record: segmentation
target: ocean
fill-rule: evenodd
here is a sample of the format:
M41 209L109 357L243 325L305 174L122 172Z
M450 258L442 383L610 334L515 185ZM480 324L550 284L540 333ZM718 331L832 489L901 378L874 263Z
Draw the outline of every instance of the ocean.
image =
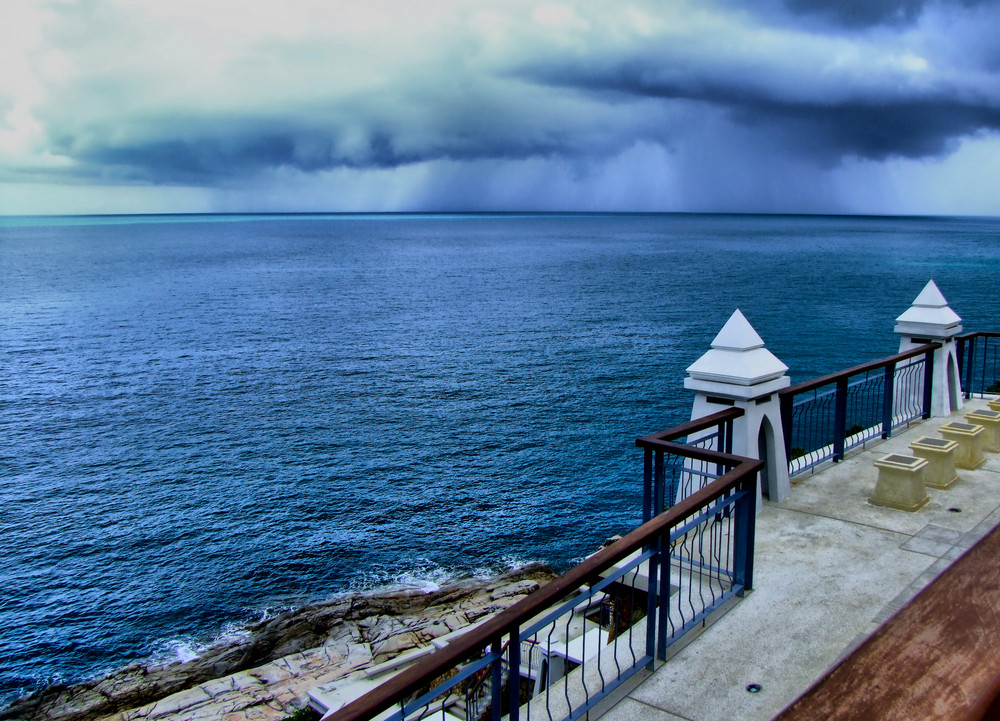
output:
M999 330L995 292L1000 271L1000 219L670 215L299 215L0 218L0 705L44 683L81 680L138 659L195 655L200 645L270 611L337 594L398 584L430 585L455 576L492 573L537 559L561 569L640 522L642 459L633 439L689 419L692 395L683 388L684 369L701 355L735 308L741 309L796 382L893 353L899 344L892 324L931 278L971 330Z

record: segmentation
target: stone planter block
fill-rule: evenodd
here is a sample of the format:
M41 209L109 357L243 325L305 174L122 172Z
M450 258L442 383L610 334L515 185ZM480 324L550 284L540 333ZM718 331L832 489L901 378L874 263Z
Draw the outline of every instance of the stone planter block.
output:
M991 409L995 411L1000 411L1000 400L988 400L988 404Z
M1000 452L1000 411L983 409L971 411L965 415L969 423L983 426L985 430L984 437L984 449L992 453Z
M928 465L924 471L924 482L925 486L943 490L951 487L958 480L955 464L955 457L959 446L955 441L932 437L920 437L909 446L914 456L922 458L927 461Z
M940 426L939 432L945 439L955 441L958 445L955 458L955 463L958 468L973 470L982 465L985 461L983 447L984 443L985 429L980 425L954 421Z
M873 496L869 498L869 503L915 513L930 500L925 491L923 479L928 462L922 458L898 454L889 454L878 459L874 465L880 471Z

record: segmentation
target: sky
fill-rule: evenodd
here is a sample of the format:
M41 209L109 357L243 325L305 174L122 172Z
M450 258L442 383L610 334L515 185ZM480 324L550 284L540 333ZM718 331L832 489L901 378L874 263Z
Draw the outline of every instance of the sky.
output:
M0 215L77 213L411 211L646 211L1000 215L1000 2L989 0L573 0L567 2L367 0L0 0Z

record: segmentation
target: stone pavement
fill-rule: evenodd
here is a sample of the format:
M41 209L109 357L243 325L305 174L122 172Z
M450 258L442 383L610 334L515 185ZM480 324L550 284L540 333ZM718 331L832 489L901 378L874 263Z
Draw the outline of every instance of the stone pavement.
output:
M927 489L931 501L913 514L866 503L878 476L873 462L887 453L910 453L908 444L922 435L936 435L936 428L950 420L963 420L966 411L987 406L984 401L973 400L958 414L917 423L892 438L850 452L846 460L794 479L791 497L778 504L767 503L757 519L753 591L600 718L604 721L753 721L771 719L975 543L1000 522L1000 454L987 453L985 465L974 471L958 469L959 480L950 490ZM746 690L752 683L761 686L755 694Z

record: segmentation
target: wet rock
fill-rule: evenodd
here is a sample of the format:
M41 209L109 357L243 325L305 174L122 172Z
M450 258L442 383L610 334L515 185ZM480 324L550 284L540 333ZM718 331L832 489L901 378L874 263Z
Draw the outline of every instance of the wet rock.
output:
M307 689L319 683L334 680L392 658L482 618L493 611L510 605L555 576L540 563L490 581L466 580L430 593L415 591L340 598L287 611L246 627L249 637L209 647L199 658L181 663L133 663L102 678L73 685L53 685L18 700L0 712L0 721L47 719L54 721L155 721L171 719L281 720L303 705Z

